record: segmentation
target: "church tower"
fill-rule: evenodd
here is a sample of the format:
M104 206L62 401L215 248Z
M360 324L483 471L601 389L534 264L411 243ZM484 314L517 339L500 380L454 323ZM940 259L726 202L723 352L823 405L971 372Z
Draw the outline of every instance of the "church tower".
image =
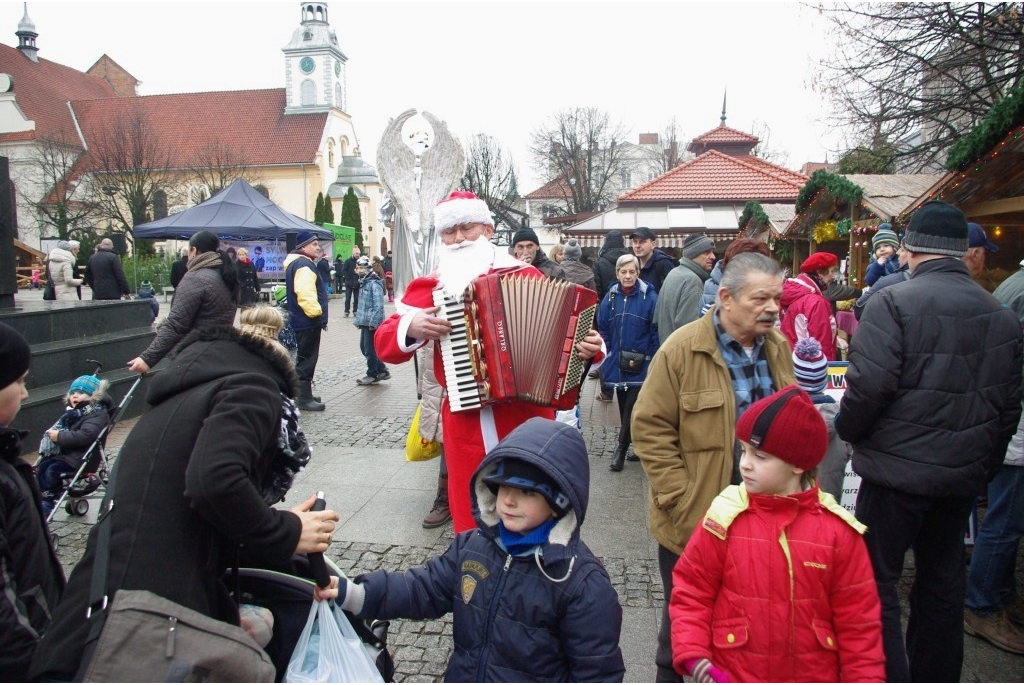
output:
M26 57L34 62L38 62L38 48L35 41L38 37L34 24L27 14L27 1L24 5L24 15L18 26L16 34L19 40L18 50L22 52Z
M327 2L305 2L300 4L301 16L300 26L295 30L288 45L284 47L285 61L286 114L327 111L331 107L346 111L347 105L345 70L346 57L339 48L336 33L329 27Z

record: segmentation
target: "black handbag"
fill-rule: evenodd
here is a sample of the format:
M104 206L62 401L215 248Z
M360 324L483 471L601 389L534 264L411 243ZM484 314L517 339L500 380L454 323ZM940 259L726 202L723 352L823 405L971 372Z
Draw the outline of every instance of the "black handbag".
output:
M43 300L50 300L48 301L56 300L55 286L54 286L52 278L50 274L49 261L47 261L45 269L46 283L43 293Z
M642 372L644 363L646 359L646 355L640 352L621 350L619 353L619 367L621 371L629 373L638 374Z

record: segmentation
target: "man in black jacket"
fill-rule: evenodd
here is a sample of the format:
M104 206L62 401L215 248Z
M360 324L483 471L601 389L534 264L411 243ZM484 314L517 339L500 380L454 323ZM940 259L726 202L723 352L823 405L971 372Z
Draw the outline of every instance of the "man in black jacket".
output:
M514 256L521 261L538 269L550 280L567 280L564 269L558 264L547 257L544 251L540 249L538 236L531 228L524 228L517 231L514 235L511 242Z
M350 316L350 312L354 312L358 309L358 305L360 281L360 275L357 271L357 263L360 256L361 252L359 247L353 247L351 257L344 262L343 269L343 277L345 289L345 297L344 316Z
M593 267L595 279L595 290L602 299L613 283L617 282L617 277L615 273L615 266L617 259L628 251L625 247L623 237L619 231L613 230L606 233L598 258Z
M89 259L84 278L86 284L90 286L93 292L92 300L119 300L125 295L130 295L130 288L124 273L120 258L113 252L113 243L109 238L105 238L100 241L97 250Z
M187 244L181 248L180 254L180 258L172 263L170 274L170 283L171 287L176 289L181 280L187 272L188 256L189 248Z
M865 535L882 604L883 639L888 682L959 682L963 663L964 539L972 504L998 469L1021 414L1021 374L1024 352L1018 318L970 279L967 266L959 259L968 251L968 226L962 211L937 200L923 205L913 216L904 239L912 278L879 291L868 301L852 344L845 392L835 426L840 437L854 445L853 468L862 478L855 516L869 528ZM914 549L915 569L906 640L903 636L898 588L907 549Z

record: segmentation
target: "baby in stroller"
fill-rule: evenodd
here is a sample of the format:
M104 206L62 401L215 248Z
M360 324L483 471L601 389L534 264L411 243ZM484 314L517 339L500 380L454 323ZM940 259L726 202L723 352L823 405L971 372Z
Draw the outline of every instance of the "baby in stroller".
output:
M37 477L42 496L42 508L44 516L48 517L66 485L65 478L75 473L86 457L98 460L99 452L87 455L88 450L103 430L110 423L112 404L106 393L109 384L93 375L83 375L72 381L65 399L68 406L52 427L44 434L39 447L40 459L37 469ZM87 465L84 473L93 473L96 465Z

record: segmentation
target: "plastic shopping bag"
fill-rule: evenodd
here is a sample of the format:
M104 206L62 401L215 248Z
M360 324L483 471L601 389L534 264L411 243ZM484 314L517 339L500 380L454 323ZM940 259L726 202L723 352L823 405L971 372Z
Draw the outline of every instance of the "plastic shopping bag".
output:
M413 419L412 424L406 439L406 460L411 462L426 461L438 457L441 452L441 443L433 441L429 441L421 437L419 430L419 426L422 406L417 406Z
M284 682L295 683L336 682L383 682L380 674L371 658L340 608L335 608L327 601L313 602L306 625L296 645L285 673Z

